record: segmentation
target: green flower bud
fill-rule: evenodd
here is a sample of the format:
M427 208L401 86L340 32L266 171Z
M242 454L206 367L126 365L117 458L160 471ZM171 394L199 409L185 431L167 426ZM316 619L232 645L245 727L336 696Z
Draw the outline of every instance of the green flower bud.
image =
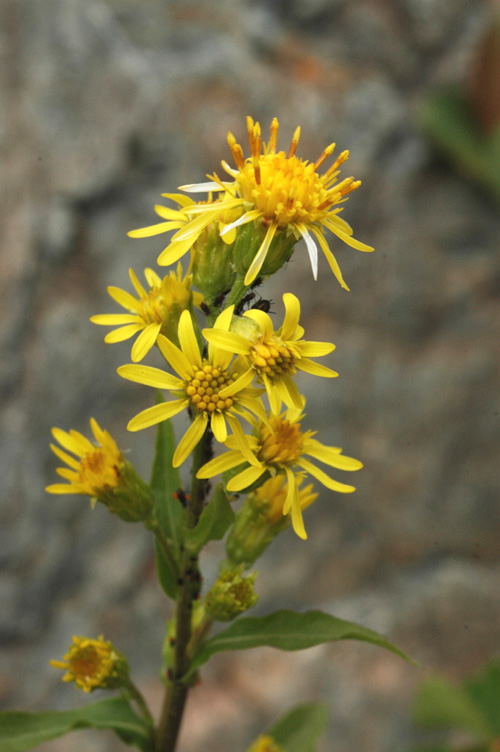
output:
M257 604L258 596L254 590L254 583L257 575L256 571L247 577L240 576L244 568L240 566L235 569L224 568L205 598L204 604L207 615L211 618L218 621L230 621Z
M124 461L118 466L119 483L112 489L101 491L96 500L105 505L111 513L115 514L126 522L136 522L147 521L150 517L154 507L154 498L150 488L137 473L132 464L128 461Z

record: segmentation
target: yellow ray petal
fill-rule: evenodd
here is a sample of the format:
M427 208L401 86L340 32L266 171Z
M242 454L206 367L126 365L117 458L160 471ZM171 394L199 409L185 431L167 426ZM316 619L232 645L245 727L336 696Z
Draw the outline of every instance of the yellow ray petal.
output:
M357 240L350 236L339 228L332 222L324 222L324 225L329 229L342 240L347 244L357 250L365 252L373 252L374 248L363 243Z
M142 319L137 315L132 313L128 314L123 313L123 314L117 313L119 314L101 314L92 316L89 320L93 323L100 325L116 326L135 323L142 323Z
M73 457L62 450L54 444L50 444L50 447L56 456L68 465L75 470L78 470L80 466L80 462Z
M336 348L334 344L326 342L303 341L298 343L297 344L301 357L320 357L332 353Z
M290 293L284 293L283 298L285 309L285 315L281 331L281 337L285 340L291 340L296 331L300 317L300 303L298 298L294 295Z
M120 366L117 370L118 374L127 380L161 389L174 390L178 390L183 388L183 382L176 377L158 368L142 365L134 365L133 364Z
M332 467L346 471L356 471L362 468L363 464L359 460L343 455L334 447L323 446L321 443L312 439L304 441L304 453Z
M131 431L141 430L154 425L170 418L182 411L189 404L187 399L178 399L169 402L157 404L143 411L133 418L127 425L127 429Z
M316 363L308 358L301 358L296 364L298 369L313 375L318 376L329 378L333 378L338 376L338 372L336 372L329 368L321 364Z
M170 365L179 375L183 379L188 379L192 377L193 373L193 369L192 365L183 352L175 345L163 335L158 335L157 343L160 350Z
M205 431L208 422L208 418L204 413L200 413L195 419L186 432L179 443L173 457L172 464L174 468L179 467L188 457L201 439Z
M181 211L160 205L155 205L154 208L155 212L163 219L168 220L172 220L178 222L179 220L185 222L187 219L187 215L183 214Z
M322 232L313 226L312 225L311 229L315 235L331 269L341 286L349 292L349 288L343 278L339 265L330 249L326 240Z
M276 382L276 386L283 401L290 408L296 408L300 410L303 409L305 402L305 398L300 393L293 379L286 373L280 380Z
M143 329L143 325L137 324L131 324L116 329L107 333L104 339L105 343L116 343L124 341L134 336L135 334Z
M230 480L227 485L228 492L236 493L241 491L256 482L266 471L265 467L261 466L260 467L250 466Z
M75 487L70 484L53 484L46 487L45 491L49 493L62 495L65 494L82 494L82 491Z
M245 460L251 464L260 467L260 463L255 456L251 448L248 438L244 433L238 419L229 413L225 414L239 448Z
M277 224L270 224L264 239L245 276L244 283L246 286L250 286L257 277L265 260L268 251L277 229Z
M250 309L244 313L244 316L251 319L257 323L261 331L262 337L266 339L271 337L273 333L273 324L271 319L269 315L263 311L256 309Z
M212 328L210 329L203 329L202 334L208 342L225 351L237 354L248 354L250 351L250 342L245 338L235 333L226 331L219 329Z
M168 266L173 264L181 258L192 246L198 236L192 237L191 236L184 240L180 241L173 241L162 251L158 257L157 262L158 266Z
M189 310L184 310L181 315L178 326L178 333L179 341L182 351L191 365L202 366L202 361L200 352L193 325L192 317Z
M131 358L134 363L140 362L151 349L154 345L161 328L161 324L154 324L152 323L147 326L139 335L134 343L131 353Z
M239 450L231 450L207 462L198 472L196 476L197 478L202 479L210 478L236 467L244 462L244 458Z
M126 291L114 286L108 286L107 289L108 294L120 305L130 311L136 313L140 304L140 302L132 295Z
M93 450L93 445L82 435L75 432L70 434L56 427L52 428L52 434L58 443L65 449L79 456L81 456L89 451Z
M172 239L173 242L178 242L194 237L198 237L202 230L215 220L219 215L225 211L225 207L221 203L216 205L215 210L210 204L202 207L194 206L189 208L191 212L196 213L201 212L199 216L189 222L174 235Z
M129 276L133 286L136 292L140 298L144 299L148 296L146 291L132 268L129 268Z
M247 371L242 374L231 384L227 386L220 390L219 394L222 399L235 395L242 390L251 383L254 377L254 371L251 367Z
M305 471L314 477L323 484L323 485L331 490L341 493L350 493L356 490L354 486L341 483L331 478L325 473L314 465L301 457L298 463Z
M224 443L227 439L227 429L226 422L224 417L221 412L215 411L217 412L212 413L211 420L211 428L215 437L216 441L220 443Z
M155 236L184 226L186 222L178 221L169 221L160 223L130 231L126 234L132 238L143 238Z

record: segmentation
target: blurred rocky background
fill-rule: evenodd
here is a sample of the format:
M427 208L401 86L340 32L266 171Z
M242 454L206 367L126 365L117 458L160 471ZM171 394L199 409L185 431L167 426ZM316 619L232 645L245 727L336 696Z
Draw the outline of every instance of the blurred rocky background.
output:
M153 265L165 239L130 240L125 232L156 221L152 208L162 193L201 179L230 156L225 139L229 128L244 143L246 114L260 120L265 134L274 115L280 119L280 146L286 149L296 124L303 126L299 156L315 160L331 140L352 153L343 174L362 178L363 186L349 199L344 215L361 241L375 245L376 253L365 256L331 239L351 292L342 291L321 257L319 281L314 284L304 248L299 247L288 266L262 289L281 320L283 290L300 295L308 338L336 342L329 364L341 373L336 381L301 378L311 427L319 427L319 439L365 461L352 497L324 493L306 515L309 541L304 544L288 530L260 562L260 613L276 607L323 608L383 632L424 665L424 672L372 646L344 643L290 655L266 649L215 657L191 697L181 752L236 752L294 703L325 698L331 721L320 752L404 752L416 737L408 715L413 689L429 671L441 671L458 680L498 652L500 633L500 479L499 468L500 216L493 198L433 151L418 124L419 105L434 87L445 84L466 85L495 4L480 0L2 0L0 4L0 186L2 351L0 586L1 696L3 707L35 710L76 706L86 700L47 663L65 652L73 634L105 635L129 656L136 680L156 709L162 697L157 665L168 608L155 580L152 545L148 535L76 497L49 497L43 488L55 478L56 461L48 449L51 425L87 432L90 415L111 431L147 477L154 430L128 435L127 419L151 403L152 391L119 379L114 369L129 359L129 345L104 345L104 330L89 323L92 314L117 310L105 291L108 284L128 287L127 269ZM43 752L112 752L125 749L113 736L85 730L43 746ZM213 578L219 549L214 546L204 556L208 582Z

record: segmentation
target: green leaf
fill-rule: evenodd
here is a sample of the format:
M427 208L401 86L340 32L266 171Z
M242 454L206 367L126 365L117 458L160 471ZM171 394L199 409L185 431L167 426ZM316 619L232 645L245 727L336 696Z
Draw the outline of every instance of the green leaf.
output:
M465 683L465 690L483 716L486 720L492 737L500 736L500 661L496 661L491 663L477 676Z
M183 541L183 530L186 523L186 515L185 510L180 502L174 495L181 487L179 472L172 464L172 460L175 449L175 437L173 427L169 419L158 424L155 453L152 471L151 484L155 497L155 512L156 518L166 537L171 543L171 547L174 560L180 565L181 555L181 548ZM164 590L169 597L175 600L177 596L177 575L169 564L158 543L156 541L156 557L158 577ZM163 402L162 394L158 392L157 402Z
M326 708L321 703L308 703L294 708L279 720L267 733L287 752L314 752L317 743L324 732L327 720Z
M235 516L221 483L218 483L211 500L202 513L199 521L195 528L187 531L185 541L190 553L197 554L206 543L211 540L221 540L234 520Z
M18 711L0 713L0 749L4 752L24 752L32 749L44 742L61 736L71 731L90 727L114 731L121 740L146 752L152 749L151 731L144 721L134 713L128 701L123 698L110 698L74 710L41 712L33 713Z
M466 730L475 734L482 738L488 738L494 735L491 727L486 717L473 699L464 688L454 686L444 678L436 677L425 682L417 691L414 708L415 721L420 725L431 728L451 728Z
M451 89L434 92L424 102L420 109L420 120L428 135L440 150L446 154L466 175L488 187L500 201L500 128L496 128L491 134L486 134L481 131L470 105L462 93Z
M404 653L376 632L353 623L332 616L320 611L313 611L302 613L286 610L280 610L263 617L242 617L226 629L202 645L194 657L191 665L190 672L194 671L209 660L212 655L222 651L247 649L263 646L269 646L288 651L301 650L324 643L348 639L354 639L378 645L412 662Z

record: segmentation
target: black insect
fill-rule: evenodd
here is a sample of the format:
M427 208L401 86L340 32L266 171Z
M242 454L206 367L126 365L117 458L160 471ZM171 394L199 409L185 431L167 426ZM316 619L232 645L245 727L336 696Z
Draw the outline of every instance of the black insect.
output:
M273 302L272 300L267 300L262 298L251 306L251 309L254 309L264 311L264 312L269 313Z

